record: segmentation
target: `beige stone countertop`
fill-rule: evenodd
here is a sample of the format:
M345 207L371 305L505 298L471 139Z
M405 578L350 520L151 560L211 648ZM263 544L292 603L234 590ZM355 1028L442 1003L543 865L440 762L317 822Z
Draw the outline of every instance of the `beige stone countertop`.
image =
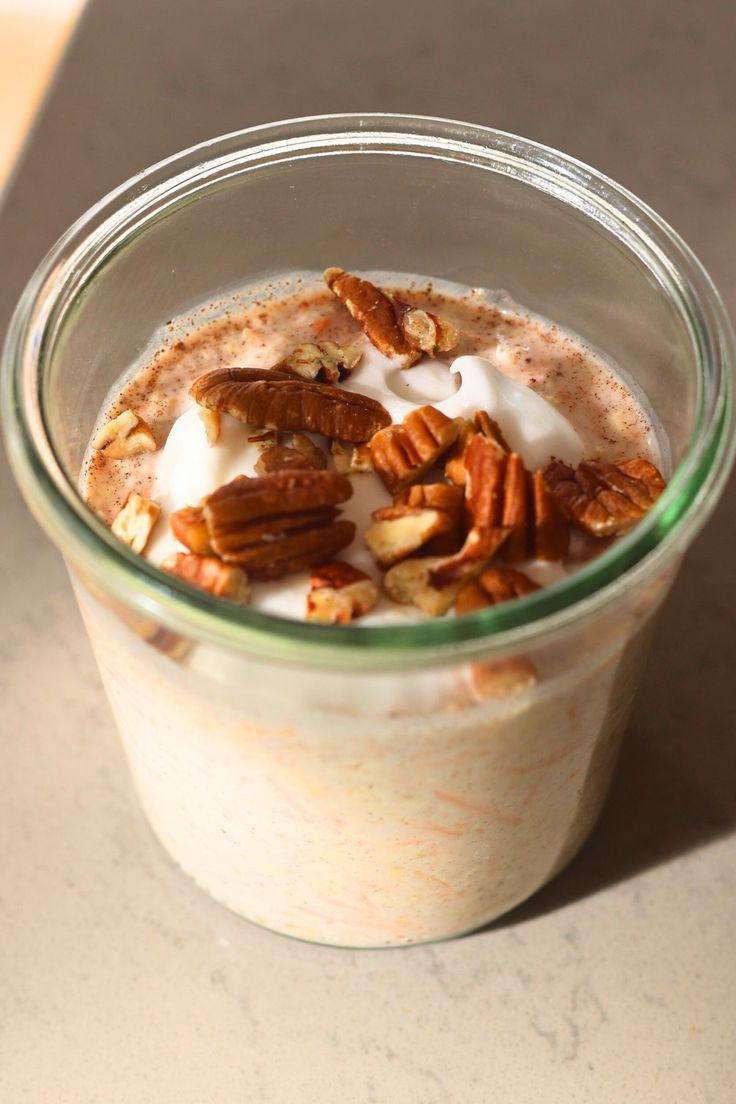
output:
M536 898L488 930L453 942L384 952L339 951L293 942L246 924L209 900L171 865L148 831L137 806L63 566L26 512L2 464L0 484L0 1101L7 1104L732 1104L736 1097L736 715L734 684L734 489L689 556L663 619L608 808L598 829L576 862ZM152 161L210 135L275 118L340 110L406 111L470 119L527 135L577 155L627 185L665 216L698 251L733 309L736 304L736 64L736 10L730 2L534 0L338 4L332 0L244 5L233 0L92 0L10 187L0 219L0 321L2 325L36 261L69 222L103 192Z

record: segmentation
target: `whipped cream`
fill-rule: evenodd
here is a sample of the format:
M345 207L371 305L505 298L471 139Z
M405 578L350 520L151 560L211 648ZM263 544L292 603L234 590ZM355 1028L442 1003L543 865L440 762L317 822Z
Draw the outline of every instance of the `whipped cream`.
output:
M527 387L509 378L486 357L460 356L450 365L432 359L405 370L367 344L359 365L340 387L374 397L386 407L395 423L420 406L431 403L450 417L471 418L478 409L484 409L496 420L512 448L520 454L529 468L541 467L553 456L574 464L582 457L583 445L573 426L554 406ZM182 507L193 505L218 487L240 475L252 476L262 450L248 439L248 428L229 415L222 414L220 438L214 447L209 444L197 407L193 404L176 419L157 461L152 498L161 506L161 517L145 554L156 565L182 548L168 528L168 515ZM343 516L356 524L356 538L340 557L375 577L377 568L362 538L374 510L391 503L392 497L373 473L360 473L352 476L353 496L343 505ZM293 619L303 619L307 588L304 575L293 575L255 586L251 605L264 612ZM427 617L414 607L399 606L382 596L373 612L355 624L370 626L416 621ZM530 574L543 584L565 574L560 565L531 565ZM329 452L328 441L313 434L315 442Z

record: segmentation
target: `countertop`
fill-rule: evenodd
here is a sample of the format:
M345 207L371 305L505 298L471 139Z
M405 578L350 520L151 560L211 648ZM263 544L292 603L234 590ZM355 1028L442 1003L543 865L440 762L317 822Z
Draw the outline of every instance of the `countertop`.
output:
M733 551L736 541L734 488L690 553L661 624L609 804L596 832L575 863L534 899L486 931L454 942L385 952L349 952L299 944L252 927L211 902L168 862L141 817L61 560L26 513L4 465L0 467L0 687L0 1101L39 1104L445 1104L731 1104L736 1097L736 778ZM92 0L7 192L0 222L0 327L38 259L63 229L98 196L147 164L207 136L280 117L343 110L396 110L470 119L536 138L589 162L630 187L676 227L706 263L732 311L736 304L736 83L733 56L736 10L729 2L542 0L338 4L329 0L245 5L235 0Z

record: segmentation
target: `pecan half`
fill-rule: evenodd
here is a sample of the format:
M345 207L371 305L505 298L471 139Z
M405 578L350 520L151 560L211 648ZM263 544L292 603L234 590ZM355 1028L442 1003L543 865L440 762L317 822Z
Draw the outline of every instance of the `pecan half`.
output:
M135 552L140 554L144 551L156 522L160 513L160 508L157 504L133 491L128 497L124 505L112 522L111 531Z
M392 299L372 283L350 274L337 267L325 269L324 278L327 286L345 306L374 346L384 355L390 357L402 357L407 366L416 362L422 355L418 346L412 346L400 325Z
M369 442L374 469L391 492L400 491L423 476L455 442L459 429L457 421L449 418L434 407L427 405L411 411L401 423L379 431Z
M257 475L264 475L272 472L288 470L315 470L315 466L310 458L304 455L301 451L281 445L275 445L263 451L254 466L254 470Z
M120 414L103 425L91 442L91 447L110 459L120 460L146 452L156 451L157 446L151 429L143 420L130 409L125 409Z
M323 565L311 573L310 580L310 591L307 598L307 620L332 624L344 624L366 614L375 606L378 596L378 586L370 577L360 570L345 562L335 561Z
M595 460L583 460L575 470L560 461L552 461L543 472L544 482L565 515L575 526L592 536L599 537L617 536L627 532L641 519L658 498L666 486L664 479L654 465L640 457L633 460L611 463Z
M403 358L405 367L409 367L418 360L422 353L432 355L454 349L459 341L458 331L452 324L433 313L390 295L369 281L347 273L342 269L334 267L324 271L324 278L329 288L342 301L377 349L386 356Z
M297 378L287 372L245 368L215 369L195 380L189 392L197 403L210 409L228 413L244 423L279 430L305 430L353 442L366 442L379 430L391 424L391 417L382 405L369 397L324 384Z
M344 348L331 341L326 341L319 343L306 343L295 347L291 352L277 367L309 380L320 380L330 383L338 382L353 370L360 361L362 354L360 350L353 348Z
M352 522L337 518L337 505L352 496L352 486L348 478L333 471L282 471L252 479L241 476L215 491L204 500L202 510L212 550L223 560L245 566L252 577L263 579L279 578L286 573L305 570L329 560L353 540L356 528Z
M164 561L161 566L163 570L185 581L218 597L222 597L246 605L250 598L250 585L247 574L240 568L225 564L218 557L198 555L193 553L176 553Z
M460 586L460 582L452 582L442 587L435 586L431 580L432 572L444 561L437 556L403 560L390 568L383 579L383 588L388 597L401 604L412 604L431 616L442 616L449 610L455 600Z

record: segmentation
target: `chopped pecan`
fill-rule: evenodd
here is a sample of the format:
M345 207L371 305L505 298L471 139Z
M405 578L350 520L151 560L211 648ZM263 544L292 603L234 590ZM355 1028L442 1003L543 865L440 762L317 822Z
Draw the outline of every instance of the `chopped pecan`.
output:
M259 430L255 433L248 436L248 443L256 444L262 450L270 448L279 443L279 435L275 430L263 428Z
M462 489L442 484L415 485L394 496L394 505L375 510L372 517L376 523L364 532L365 541L380 566L386 567L430 544L439 551L443 550L437 538L458 535L462 497ZM456 541L450 539L449 546L456 547Z
M414 306L394 297L393 302L398 321L406 339L412 347L430 355L453 350L458 345L459 333L453 325L430 312Z
M210 410L204 407L198 407L198 414L204 426L208 442L210 446L214 446L219 439L221 431L221 414L216 411Z
M495 527L506 531L502 555L509 562L518 562L533 558L545 560L560 560L567 554L569 543L569 525L547 489L541 472L529 476L519 455L504 451L496 437L476 434L467 441L463 456L456 461L462 464L466 486L467 512L473 528Z
M473 424L477 432L481 434L490 440L495 441L503 451L508 452L512 451L503 434L497 421L491 417L486 411L481 409L475 412L473 420Z
M638 458L613 464L596 460L583 460L575 470L560 461L552 461L543 472L544 482L568 519L577 527L592 536L599 537L617 536L627 532L640 520L661 494L666 484L656 467L644 459Z
M306 343L295 347L287 357L277 367L309 380L321 380L328 383L335 383L342 379L358 365L362 355L359 349L351 348L344 348L330 341L319 343Z
M352 275L337 267L325 269L324 279L330 289L345 306L374 346L384 355L390 357L402 357L407 366L416 362L421 357L421 350L409 342L398 320L393 300L380 289L368 281Z
M126 409L102 426L91 442L91 447L110 459L124 459L145 452L154 452L157 447L152 431L144 421L130 409Z
M404 560L389 568L383 580L383 588L388 597L401 604L412 604L431 616L443 616L452 605L457 595L460 585L457 581L441 587L434 585L431 581L432 572L444 561L436 556Z
M400 492L394 496L395 505L405 505L410 507L435 509L445 511L452 517L453 521L459 520L463 497L463 493L461 488L441 483L416 484Z
M497 604L530 594L539 589L539 585L527 575L517 570L509 568L487 568L481 575L479 581L480 585L487 595L489 600L489 604Z
M128 497L124 505L112 522L111 531L135 552L140 554L144 551L156 522L160 513L160 507L150 500L133 491Z
M501 525L508 528L509 533L503 547L503 558L510 562L524 561L529 557L528 540L530 515L529 486L529 478L520 455L513 453L507 456L504 480L503 499L503 507L501 517Z
M239 568L224 563L215 556L190 553L176 553L164 561L161 566L163 570L198 588L205 590L218 597L223 597L245 605L250 600L250 585L247 574Z
M169 517L169 525L175 538L192 552L201 555L212 554L212 549L209 538L209 534L202 507L186 507L171 513Z
M478 410L472 420L463 420L455 447L449 455L445 465L445 473L451 482L461 487L466 483L467 473L465 458L466 452L471 440L479 434L496 445L499 456L511 452L498 425L485 411Z
M454 521L444 510L411 507L407 505L396 505L374 511L373 516L375 523L364 531L364 540L379 566L388 567L423 547L434 538L451 531Z
M316 445L308 436L298 433L293 433L291 439L291 447L308 459L312 468L319 471L327 467L327 458L323 450Z
M467 472L465 491L465 504L469 527L465 541L460 551L433 569L430 577L433 584L441 586L451 581L459 581L479 573L493 554L498 550L509 535L509 529L502 525L504 484L507 461L506 455L499 452L494 442L478 434L471 439L466 450L465 461Z
M275 445L263 451L254 466L254 470L257 475L264 475L272 472L288 470L316 470L311 460L300 451L280 445Z
M453 444L457 437L459 426L456 420L450 419L434 407L427 405L411 411L401 424L393 425L376 433L369 443L374 469L391 492L400 491L423 476Z
M337 518L337 506L352 495L352 485L347 477L332 471L278 471L255 479L239 477L205 498L202 509L212 550L224 560L245 566L253 578L268 579L279 578L285 573L305 570L327 561L351 542L356 529L352 522Z
M378 586L370 577L360 570L345 562L335 561L323 565L311 573L310 580L310 590L307 600L307 620L323 623L344 624L366 614L375 606L378 596Z
M463 583L457 595L455 606L456 615L461 616L488 607L491 603L488 595L477 579L471 578Z
M472 527L469 531L462 547L458 552L448 558L444 558L431 570L429 578L433 585L442 588L452 583L458 583L479 573L487 562L502 545L508 534L508 530L498 527Z
M305 430L353 442L366 442L379 430L391 424L391 417L382 405L369 397L321 383L300 379L287 372L245 368L215 369L194 381L190 393L197 403L210 409L228 413L244 423L284 431Z
M470 671L471 682L478 697L485 699L499 699L531 689L537 681L537 672L533 663L526 656L516 656L505 660L493 662L472 663Z
M570 540L570 526L560 507L546 485L543 471L539 470L534 473L531 478L532 487L533 527L530 534L532 546L529 552L538 560L555 562L564 559L568 555Z
M345 474L355 474L374 470L370 445L347 446L339 441L332 441L331 446L331 452L336 471Z

